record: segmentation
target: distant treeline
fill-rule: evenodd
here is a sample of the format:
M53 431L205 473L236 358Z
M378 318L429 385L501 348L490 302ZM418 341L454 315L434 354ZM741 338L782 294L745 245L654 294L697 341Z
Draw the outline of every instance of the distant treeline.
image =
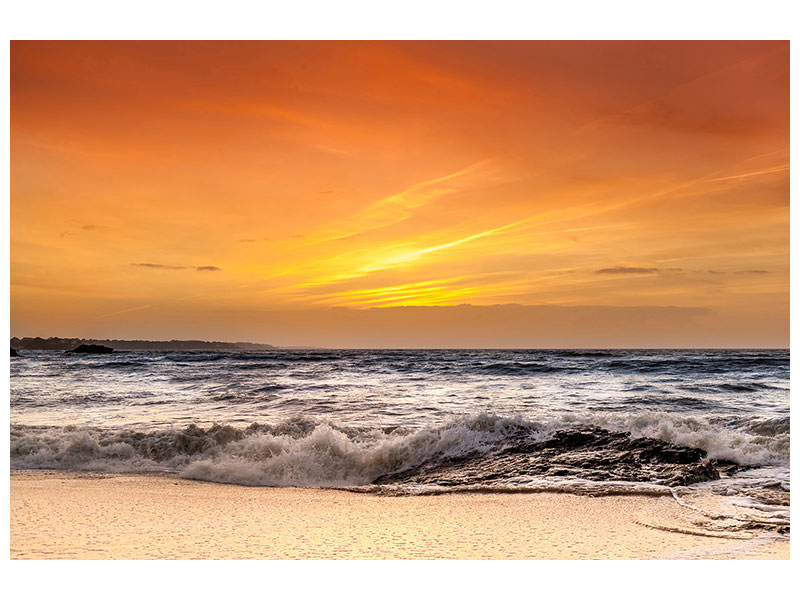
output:
M272 345L241 342L236 343L198 340L173 340L167 341L91 339L49 337L51 338L31 337L18 338L13 336L10 342L11 348L19 350L71 350L82 344L93 344L111 347L115 350L202 350L217 351L262 350L274 348Z

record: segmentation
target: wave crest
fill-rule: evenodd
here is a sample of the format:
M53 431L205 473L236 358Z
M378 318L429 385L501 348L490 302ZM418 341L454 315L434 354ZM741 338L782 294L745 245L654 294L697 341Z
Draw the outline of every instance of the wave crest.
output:
M324 487L366 486L382 478L413 471L418 474L457 463L465 468L493 456L511 453L538 452L547 440L570 437L563 432L578 427L604 428L576 438L598 457L610 449L608 436L594 435L598 431L627 432L631 439L659 440L670 445L701 449L710 458L748 466L789 464L789 420L785 419L720 421L652 412L628 415L558 416L535 421L517 416L507 417L484 413L454 418L444 423L412 429L396 428L347 428L333 422L298 417L272 425L253 424L243 429L221 424L149 431L72 427L60 428L11 426L11 465L15 468L39 468L128 472L171 471L188 478L248 485ZM599 470L597 478L613 473Z

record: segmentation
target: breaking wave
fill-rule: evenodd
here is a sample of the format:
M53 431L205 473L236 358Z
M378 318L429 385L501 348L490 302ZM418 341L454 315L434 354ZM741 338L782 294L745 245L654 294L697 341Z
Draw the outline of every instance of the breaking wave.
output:
M77 427L42 427L14 425L11 430L11 467L116 472L173 472L192 479L247 485L317 487L350 487L383 484L430 490L442 485L505 490L524 487L544 477L601 482L624 481L676 485L720 477L716 469L789 465L789 418L727 421L650 412L637 414L582 417L571 415L534 420L516 416L507 417L484 413L454 418L444 423L414 429L345 427L331 421L297 418L271 425L253 424L245 428L220 425L148 430Z

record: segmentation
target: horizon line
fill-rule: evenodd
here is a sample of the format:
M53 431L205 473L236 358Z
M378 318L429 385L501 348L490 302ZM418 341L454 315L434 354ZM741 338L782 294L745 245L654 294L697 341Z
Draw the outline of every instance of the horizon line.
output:
M74 339L84 341L153 342L158 343L181 342L197 342L208 343L264 345L279 349L347 350L510 350L526 350L557 351L570 350L593 351L618 350L791 350L791 346L628 346L450 346L318 346L313 344L281 345L260 341L250 341L238 340L234 341L201 339L200 338L144 339L86 337L76 336L72 337L52 336L48 337L38 336L22 336L16 335L9 338L20 340L26 339L59 340Z

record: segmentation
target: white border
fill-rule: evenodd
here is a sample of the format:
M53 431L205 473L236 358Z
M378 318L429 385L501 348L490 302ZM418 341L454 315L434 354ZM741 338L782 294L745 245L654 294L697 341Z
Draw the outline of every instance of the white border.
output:
M793 6L786 0L674 0L669 1L627 0L590 1L586 0L489 0L302 0L288 1L218 0L125 0L113 2L97 0L31 0L6 4L4 12L11 39L791 39Z
M490 2L413 0L397 1L262 2L72 1L19 1L4 5L3 18L8 40L15 39L792 39L796 20L789 2L769 0L761 2L682 0L668 2L626 1L516 2L496 0ZM10 597L51 598L64 596L140 598L144 592L153 596L234 598L249 595L281 598L347 596L405 599L409 596L491 598L508 596L590 598L695 598L707 594L720 598L782 598L795 589L788 562L596 563L553 562L491 563L449 562L317 563L229 563L26 562L7 560L4 586ZM9 335L9 196L5 192L3 270L6 309L5 334ZM8 43L3 47L4 101L8 109ZM8 401L8 358L4 355L4 398ZM8 421L3 418L3 434L8 445ZM8 450L1 457L8 473ZM2 498L8 515L8 492ZM792 251L792 275L797 263Z

